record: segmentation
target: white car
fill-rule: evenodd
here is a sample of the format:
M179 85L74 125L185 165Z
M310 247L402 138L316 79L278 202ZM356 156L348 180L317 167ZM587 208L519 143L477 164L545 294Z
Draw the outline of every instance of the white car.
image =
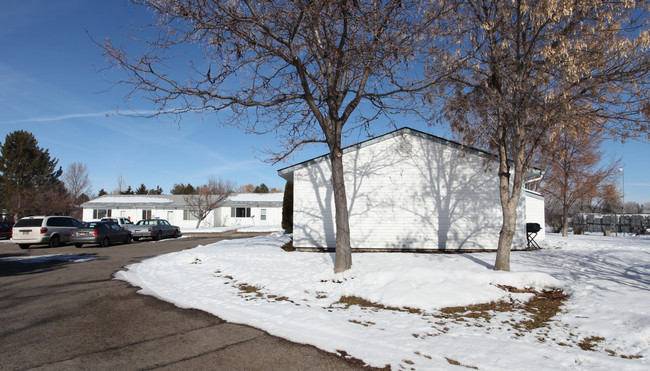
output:
M123 217L105 217L100 219L100 221L105 221L112 222L117 224L121 227L127 229L129 228L126 228L135 224L132 221L127 218Z
M13 227L11 241L19 245L20 249L26 249L33 245L49 245L49 247L57 247L62 244L69 242L72 230L76 229L81 223L74 218L66 216L31 216L19 220Z

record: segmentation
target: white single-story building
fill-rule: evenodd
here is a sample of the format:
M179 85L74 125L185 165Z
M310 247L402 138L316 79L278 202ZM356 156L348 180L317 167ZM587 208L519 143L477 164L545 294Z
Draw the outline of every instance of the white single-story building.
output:
M408 128L404 128L343 149L343 158L352 251L460 251L493 250L497 247L502 218L497 175L498 163L494 155L480 150L464 147L458 143ZM325 155L278 171L280 176L293 183L293 243L295 248L306 250L331 250L335 248L335 230L334 203L329 155ZM527 214L527 191L518 205L518 225L512 249L526 249L526 222L537 222L543 226L543 198L537 194L533 203L541 200L542 219L538 221L539 211ZM527 179L541 176L541 170L531 170Z
M166 219L172 224L184 228L196 228L197 218L191 213L183 195L104 195L82 204L83 212L83 220L87 221L109 216L116 217L126 217L135 222L143 219L154 218ZM281 225L283 193L243 193L232 195L219 207L211 211L201 223L200 228L230 226L260 226L264 225L277 226Z

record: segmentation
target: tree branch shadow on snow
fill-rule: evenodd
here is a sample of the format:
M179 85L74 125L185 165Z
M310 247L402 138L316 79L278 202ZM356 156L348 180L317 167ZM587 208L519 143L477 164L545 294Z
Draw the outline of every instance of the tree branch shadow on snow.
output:
M552 250L542 250L544 260L547 265L554 267L558 270L551 275L562 281L585 282L601 290L612 291L611 283L641 290L650 291L650 266L646 265L647 259L635 258L623 259L619 258L623 252L619 250L610 251L604 250L595 250L586 260L584 252L578 252L564 251L560 254L554 254ZM531 262L526 264L534 265L534 259L540 259L539 254L524 255L524 257L530 256ZM631 250L624 253L635 255L647 253L642 250ZM639 263L630 265L630 261Z

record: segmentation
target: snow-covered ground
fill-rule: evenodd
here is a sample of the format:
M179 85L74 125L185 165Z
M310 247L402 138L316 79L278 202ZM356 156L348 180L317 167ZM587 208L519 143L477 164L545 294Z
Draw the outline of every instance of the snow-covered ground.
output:
M650 365L650 237L557 236L549 234L540 251L511 253L511 272L492 271L495 254L489 253L448 255L438 254L353 254L353 268L342 274L333 274L333 253L286 252L280 248L291 237L280 232L257 238L226 241L156 257L129 266L114 276L142 288L140 292L174 303L180 307L201 309L228 321L247 324L292 341L314 345L324 350L357 358L373 366L390 365L392 369L457 369L458 365L488 370L528 369L649 370ZM521 309L498 311L491 305L482 312L459 309L452 315L440 309L499 301L516 305L528 300L534 294L507 292L496 285L542 290L559 288L570 295L558 314L542 327L528 331L522 324L533 315ZM361 298L360 306L340 299L348 297Z

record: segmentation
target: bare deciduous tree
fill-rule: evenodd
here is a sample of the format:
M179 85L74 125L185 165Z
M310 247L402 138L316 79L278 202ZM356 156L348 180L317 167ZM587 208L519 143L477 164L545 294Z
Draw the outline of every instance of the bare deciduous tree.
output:
M189 194L184 196L185 203L188 207L190 213L197 218L197 223L196 228L199 228L200 224L209 214L213 210L217 208L233 193L236 186L234 182L218 178L210 177L207 184L197 187L197 192L194 194Z
M568 237L568 227L569 211L574 205L582 200L589 200L597 197L604 182L612 181L619 174L620 160L613 160L603 165L603 152L599 150L603 140L597 133L588 133L567 132L566 130L560 133L560 137L555 141L554 150L547 152L544 158L547 164L542 186L542 191L550 205L557 204L559 207L562 233L563 237Z
M92 192L91 187L91 183L89 179L87 165L80 162L73 162L67 166L66 170L63 174L62 178L65 185L73 200L77 200L82 194L91 195Z
M605 213L621 213L623 209L622 193L615 182L611 182L603 185L601 189L600 196L597 200L597 204L600 208L600 212Z
M502 227L499 237L495 270L509 270L510 251L517 226L516 213L526 172L531 168L534 153L539 149L552 150L553 146L543 148L562 132L578 125L587 133L591 127L605 134L624 138L649 136L647 109L650 66L648 54L649 45L647 2L586 0L580 1L534 0L493 1L489 0L457 1L456 11L449 15L458 26L458 37L446 44L450 46L446 55L432 54L430 68L439 70L460 69L449 80L445 103L446 117L467 142L473 144L480 142L498 154L499 166L498 174L502 212Z
M125 70L130 77L121 83L132 84L134 91L143 92L158 106L160 113L179 113L212 110L231 114L226 123L242 126L249 133L274 133L283 149L269 153L273 161L283 160L296 150L309 143L326 143L329 149L334 197L336 232L335 273L351 268L350 228L348 221L348 206L343 175L342 140L351 129L369 127L379 117L393 118L395 114L411 112L423 102L414 96L431 85L436 75L424 73L425 52L441 46L436 42L442 22L445 8L437 1L383 0L303 1L247 0L234 2L201 0L136 0L137 4L145 5L158 15L157 31L160 38L149 41L147 51L137 57L107 40L102 47L112 66ZM184 65L171 57L175 48L189 46L204 51L204 61L191 61L180 75L176 72Z
M123 175L119 174L116 179L117 183L117 188L112 191L111 194L116 195L124 194L127 188L126 186L126 182Z

